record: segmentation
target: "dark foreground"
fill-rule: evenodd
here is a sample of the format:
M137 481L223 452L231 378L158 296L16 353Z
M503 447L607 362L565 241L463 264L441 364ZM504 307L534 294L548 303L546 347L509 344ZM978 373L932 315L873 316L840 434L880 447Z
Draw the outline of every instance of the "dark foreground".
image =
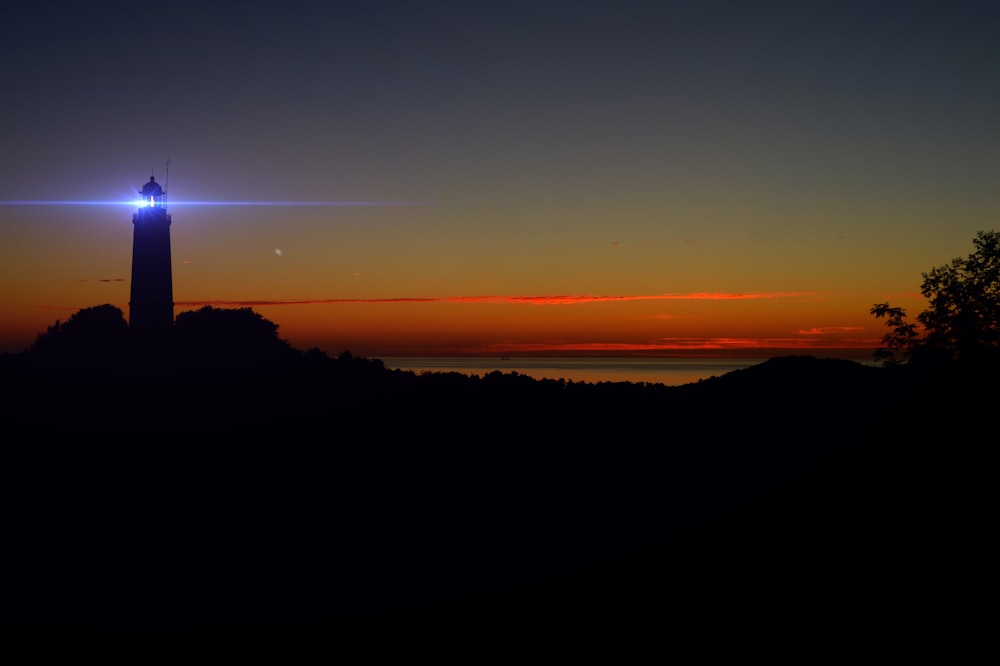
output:
M984 586L993 521L986 502L987 452L995 443L995 374L983 369L930 374L791 356L692 385L578 384L496 374L474 380L455 375L413 376L358 359L275 374L194 382L72 382L7 374L5 458L12 473L12 614L19 624L155 628L247 624L323 627L348 623L650 623L667 633L742 627L783 633L821 626L849 634L885 634L890 625L915 633L957 620L974 632L976 619L960 597Z

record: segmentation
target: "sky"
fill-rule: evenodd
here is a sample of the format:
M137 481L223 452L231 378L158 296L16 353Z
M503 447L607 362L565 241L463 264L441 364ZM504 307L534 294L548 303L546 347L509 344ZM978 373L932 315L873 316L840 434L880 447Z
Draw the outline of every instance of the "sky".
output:
M654 2L394 2L166 3L16 3L0 22L0 351L21 352L47 327L87 307L110 303L128 315L134 194L152 175L168 190L175 313L202 307L248 307L278 325L278 334L297 348L366 356L433 355L756 353L781 348L870 355L887 329L868 310L885 300L915 315L924 308L922 273L971 252L976 232L1000 227L1000 2Z

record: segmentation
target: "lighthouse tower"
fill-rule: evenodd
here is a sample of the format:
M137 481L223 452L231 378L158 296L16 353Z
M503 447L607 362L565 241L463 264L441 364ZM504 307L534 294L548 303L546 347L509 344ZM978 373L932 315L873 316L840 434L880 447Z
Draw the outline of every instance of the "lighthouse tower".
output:
M174 319L174 308L172 286L171 255L169 230L171 218L166 209L166 193L152 175L140 192L140 206L133 216L134 229L129 314L129 329L132 334L146 338L166 337L172 331Z

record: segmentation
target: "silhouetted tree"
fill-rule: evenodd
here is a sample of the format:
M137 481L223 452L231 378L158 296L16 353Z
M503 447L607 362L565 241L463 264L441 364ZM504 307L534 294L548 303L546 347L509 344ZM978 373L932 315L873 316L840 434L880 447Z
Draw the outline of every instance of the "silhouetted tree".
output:
M38 334L35 341L26 351L24 360L41 370L63 374L67 372L77 376L82 372L85 376L111 374L121 368L128 351L128 325L120 309L109 304L80 309L65 322L58 320L44 332Z
M355 356L348 350L344 350L336 359L333 364L334 369L338 376L344 379L357 380L379 380L387 376L387 371L382 360Z
M918 331L917 325L906 322L906 310L885 303L875 304L869 312L879 319L885 319L891 330L882 339L882 346L875 353L875 358L889 365L905 361L927 363L938 361L973 361L987 358L995 360L1000 352L1000 233L979 231L973 241L976 249L967 258L954 258L950 264L934 268L923 276L921 292L929 301L929 307L915 317L923 331Z
M80 309L64 323L58 320L44 332L39 334L28 351L36 353L74 353L84 351L102 351L123 346L127 338L128 325L120 309L109 304Z
M303 360L308 364L320 364L330 362L330 357L326 352L316 347L312 347L303 353Z
M919 339L916 323L906 322L906 314L905 309L898 307L891 307L887 302L874 305L870 311L877 319L885 318L887 326L892 330L882 337L882 346L874 351L874 358L886 365L894 365L909 359L911 351Z
M180 355L179 361L185 365L192 365L205 369L242 367L247 370L269 369L288 365L301 359L301 353L277 335L278 326L247 307L243 308L223 309L205 306L198 310L182 312L176 316L174 330L175 348Z

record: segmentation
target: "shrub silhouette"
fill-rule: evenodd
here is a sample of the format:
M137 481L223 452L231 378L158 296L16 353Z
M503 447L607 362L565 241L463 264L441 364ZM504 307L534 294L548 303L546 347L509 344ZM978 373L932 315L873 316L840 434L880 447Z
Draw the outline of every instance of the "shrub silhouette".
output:
M284 367L301 360L302 354L278 336L278 326L249 308L220 309L205 305L198 310L183 312L176 316L174 330L174 348L182 365L188 365L203 369L220 369L241 366L265 369Z
M277 335L278 326L248 308L222 309L206 306L198 310L180 313L176 318L174 329L164 336L131 337L128 324L120 308L108 304L80 309L65 322L58 320L41 333L24 353L7 362L25 370L35 369L53 377L65 376L87 381L114 381L144 379L162 380L170 378L184 380L204 378L206 374L222 376L228 373L238 376L291 368L307 363L314 365L329 361L324 352L315 349L303 354Z
M109 304L80 309L64 323L58 320L44 332L39 334L28 351L38 354L51 354L116 349L120 349L125 343L128 332L128 325L120 309Z
M51 372L62 372L91 374L112 371L120 366L124 357L128 352L128 325L120 309L109 304L80 309L65 322L58 320L44 332L40 333L24 355L28 361Z

